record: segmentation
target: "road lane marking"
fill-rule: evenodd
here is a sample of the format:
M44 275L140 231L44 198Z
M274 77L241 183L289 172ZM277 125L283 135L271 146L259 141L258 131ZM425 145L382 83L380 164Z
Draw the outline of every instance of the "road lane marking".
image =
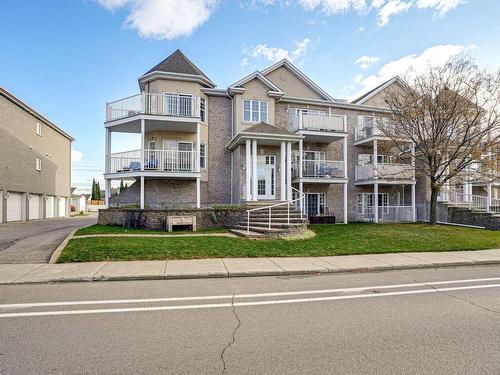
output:
M131 304L146 303L169 302L176 302L201 300L230 299L234 297L232 293L227 295L198 296L188 297L174 297L156 298L134 299L73 301L29 303L0 304L0 309L13 309L38 307L61 306L95 305L104 304ZM385 285L361 287L344 288L300 291L263 293L234 295L235 299L288 296L298 295L319 294L324 294L346 292L361 291L377 289L394 289L410 287L414 287L428 285L440 285L464 283L468 283L492 281L500 281L500 276L493 278L465 279L459 280L441 281L400 284Z
M4 313L0 314L0 318L25 317L55 316L66 315L77 315L94 314L113 313L162 311L177 310L185 310L202 309L251 306L270 305L288 304L329 301L355 299L382 297L393 296L418 294L435 293L452 291L482 289L495 288L500 287L500 284L487 284L483 285L477 285L457 287L441 288L434 288L405 291L392 292L372 294L366 294L343 296L334 296L296 299L278 300L270 300L246 302L225 303L215 304L182 305L172 306L158 306L148 307L126 308L103 309L83 310L42 311L38 312L8 313Z

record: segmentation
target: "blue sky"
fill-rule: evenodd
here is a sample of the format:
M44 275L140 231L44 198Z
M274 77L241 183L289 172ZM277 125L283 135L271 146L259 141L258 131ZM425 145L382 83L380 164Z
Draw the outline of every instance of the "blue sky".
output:
M410 65L418 69L429 63L440 64L455 53L465 52L473 56L479 64L492 70L500 67L500 1L492 0L224 0L3 0L0 15L0 84L53 121L76 138L72 184L81 188L89 187L93 177L101 178L104 161L104 133L103 126L105 102L121 98L138 92L137 78L176 49L180 49L192 60L220 87L224 87L256 69L262 68L283 57L288 57L323 88L336 98L349 98L396 74L404 72ZM122 140L115 145L126 149L128 143Z

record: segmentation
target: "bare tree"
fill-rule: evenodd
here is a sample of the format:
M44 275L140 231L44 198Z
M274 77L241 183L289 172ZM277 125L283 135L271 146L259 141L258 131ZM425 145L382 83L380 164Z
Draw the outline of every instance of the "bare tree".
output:
M406 73L404 86L390 89L386 93L385 102L388 108L387 117L377 121L379 130L392 141L395 154L400 157L409 156L408 141L414 144L416 172L425 176L430 184L430 224L436 224L436 204L438 195L445 184L473 169L478 173L489 175L498 164L492 161L492 153L499 151L500 139L500 71L493 74L481 69L467 56L461 55L451 59L446 65L428 67L424 74L416 74L412 69Z

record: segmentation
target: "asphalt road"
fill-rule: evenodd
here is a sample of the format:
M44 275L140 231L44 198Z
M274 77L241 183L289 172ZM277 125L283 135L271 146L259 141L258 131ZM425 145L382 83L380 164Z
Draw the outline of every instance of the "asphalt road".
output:
M500 374L500 266L467 267L292 277L275 277L155 281L105 282L0 286L0 374L338 374Z
M69 233L75 229L97 223L97 216L89 216L85 217L79 217L7 223L0 224L0 263L47 263L54 251Z

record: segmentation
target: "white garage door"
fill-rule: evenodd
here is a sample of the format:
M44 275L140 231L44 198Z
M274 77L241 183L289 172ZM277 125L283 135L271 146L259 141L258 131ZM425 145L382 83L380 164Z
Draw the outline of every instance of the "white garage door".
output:
M58 215L60 217L65 217L66 215L66 198L59 198Z
M46 205L46 218L53 218L54 216L54 212L55 200L53 196L47 196L47 199L45 203Z
M8 192L7 205L7 221L22 221L22 201L23 195L22 193Z
M41 196L36 194L32 194L30 197L29 202L29 219L31 220L40 219L41 215Z

